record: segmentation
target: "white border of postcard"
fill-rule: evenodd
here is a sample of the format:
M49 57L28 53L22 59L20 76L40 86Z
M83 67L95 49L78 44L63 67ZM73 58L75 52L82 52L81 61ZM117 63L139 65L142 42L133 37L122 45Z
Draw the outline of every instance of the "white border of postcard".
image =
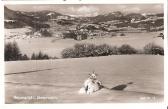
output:
M167 56L168 52L167 51L167 0L40 0L29 0L31 1L23 0L3 0L5 1L0 1L0 26L1 30L0 45L0 62L1 60L0 67L0 103L3 105L0 105L0 108L3 109L11 109L9 108L16 109L35 109L40 108L38 109L55 108L62 108L81 109L85 109L89 108L100 109L104 108L115 109L166 109L166 108L168 104L168 83L167 79L168 77L167 70L166 66L168 65L167 60L168 62ZM109 103L97 104L99 103L91 104L92 103L87 104L83 103L84 104L51 104L34 104L36 105L30 104L8 104L4 104L4 63L3 59L4 57L4 25L3 20L4 16L3 11L4 4L147 4L145 3L150 4L155 3L159 3L164 4L164 12L165 16L164 21L164 26L165 32L164 32L166 39L165 37L164 44L165 49L164 66L164 82L165 80L164 87L165 91L164 98L165 96L164 102L160 103Z

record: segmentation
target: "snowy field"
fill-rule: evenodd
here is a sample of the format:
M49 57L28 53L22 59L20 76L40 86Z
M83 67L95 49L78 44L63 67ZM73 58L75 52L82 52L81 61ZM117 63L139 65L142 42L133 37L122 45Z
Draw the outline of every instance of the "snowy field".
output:
M163 101L163 86L164 77L163 73L164 71L163 64L164 56L140 55L118 55L116 56L97 57L74 59L64 59L50 60L28 61L17 61L5 62L5 102L8 103L111 103L118 102L116 103L129 102L159 102ZM98 91L91 95L79 95L77 91L81 88L84 81L93 70L98 74L98 79L102 81L104 86L111 88L116 86L123 85L129 82L133 82L134 84L126 85L124 89L119 91L106 89L102 89Z

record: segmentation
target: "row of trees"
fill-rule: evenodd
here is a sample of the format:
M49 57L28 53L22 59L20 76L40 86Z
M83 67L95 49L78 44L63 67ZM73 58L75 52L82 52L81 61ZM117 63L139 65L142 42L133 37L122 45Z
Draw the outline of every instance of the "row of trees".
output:
M119 47L107 45L107 44L98 45L90 44L77 44L72 48L67 48L62 51L62 57L65 58L73 58L90 57L102 56L115 55L123 55L130 54L128 55L133 54L143 54L160 55L164 55L164 49L160 46L157 45L153 43L150 43L146 45L143 49L144 50L138 50L134 48L127 44L125 44Z
M9 61L22 60L27 60L28 58L29 57L25 54L23 54L21 53L19 48L16 42L11 43L10 41L9 43L5 44L5 61Z
M119 47L107 45L107 44L98 45L90 44L77 44L72 48L68 48L64 49L61 53L62 54L62 58L76 58L87 57L104 56L113 55L136 54L143 54L160 55L164 55L164 51L163 47L157 45L153 43L149 43L144 47L142 51L141 50L137 50L129 45L127 44L125 44ZM22 54L16 42L8 42L10 43L5 44L5 61L9 61L24 60L36 60L53 59L58 59L55 57L51 57L46 54L41 52L41 51L37 53L33 53L30 58L25 54Z
M5 44L5 61L9 61L24 60L41 60L46 59L50 59L53 57L50 57L46 54L41 52L41 51L38 53L34 53L30 56L32 57L30 59L26 54L22 54L16 42L7 42L9 43Z

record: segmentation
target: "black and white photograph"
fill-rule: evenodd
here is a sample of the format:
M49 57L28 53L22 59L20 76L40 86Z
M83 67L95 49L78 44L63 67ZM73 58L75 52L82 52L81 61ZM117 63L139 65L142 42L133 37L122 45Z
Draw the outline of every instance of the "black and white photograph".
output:
M157 3L151 4L146 4L8 4L4 5L4 57L5 71L4 75L5 97L5 104L29 104L74 103L160 103L164 101L164 18L164 5Z

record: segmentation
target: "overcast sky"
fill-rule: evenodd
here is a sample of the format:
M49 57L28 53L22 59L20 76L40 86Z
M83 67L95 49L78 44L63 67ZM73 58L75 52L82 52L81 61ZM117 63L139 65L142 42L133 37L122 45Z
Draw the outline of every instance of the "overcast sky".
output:
M81 4L62 4L63 5L59 4L55 5L56 4L48 5L32 5L28 4L30 5L6 5L9 9L23 11L35 11L50 10L58 12L64 14L68 15L81 16L94 16L100 14L104 14L109 12L120 11L126 13L132 13L130 12L137 13L159 13L163 12L163 5L161 4L133 4L129 5L123 4L124 5L114 4L107 4L105 5L101 4L97 5L93 5L89 4L90 5L84 4L83 5Z

